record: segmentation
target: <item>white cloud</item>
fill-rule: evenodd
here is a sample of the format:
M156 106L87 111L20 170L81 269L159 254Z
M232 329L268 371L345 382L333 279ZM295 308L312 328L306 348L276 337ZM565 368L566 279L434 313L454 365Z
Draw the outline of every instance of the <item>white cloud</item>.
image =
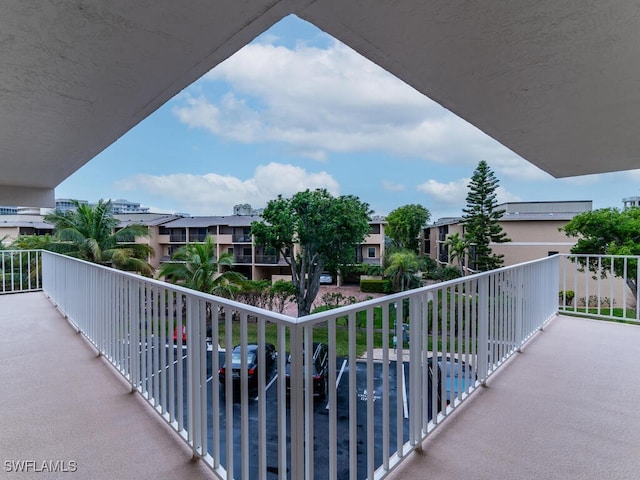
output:
M497 172L516 177L540 178L540 171L497 142L338 41L329 42L328 49L300 44L292 49L267 43L265 38L246 46L207 74L202 81L177 98L173 111L180 121L192 127L205 129L222 138L243 143L278 142L287 145L289 150L304 157L324 161L329 153L378 152L448 164L476 165L482 159L496 166ZM215 99L213 85L226 90Z
M523 201L521 197L508 191L504 187L500 186L496 190L496 201L500 204L510 202L518 202Z
M405 186L405 185L390 181L386 180L382 180L382 188L387 191L392 192L397 192L404 191L406 187Z
M417 190L431 196L435 200L439 203L461 206L465 204L466 197L468 190L468 184L471 178L462 178L455 181L444 183L431 179L424 183L417 186Z
M514 155L510 157L505 155L504 157L498 156L486 160L487 162L495 172L498 178L507 177L514 179L529 181L548 180L552 180L553 177L536 166L525 160L520 157Z
M466 204L466 200L470 178L461 178L454 181L444 183L431 179L424 183L417 186L417 190L431 196L438 204L447 205L454 205L461 208ZM496 199L498 203L514 202L522 200L518 195L513 194L500 185L496 190Z
M556 180L559 184L563 184L569 186L576 186L580 187L598 184L601 180L606 180L605 174L598 174L594 175L588 175L569 177L561 178Z
M640 181L640 169L634 169L636 170L631 170L624 172L617 172L613 175L619 175L624 178L626 178L631 177L637 181Z
M168 200L179 211L184 211L196 215L230 215L235 204L249 203L256 208L265 206L268 201L275 198L280 194L287 197L306 189L325 188L334 195L339 195L339 185L331 175L325 172L312 173L293 165L274 163L257 167L252 178L245 180L232 176L226 176L213 173L202 175L182 174L160 175L137 175L116 182L116 188L126 191L141 191Z

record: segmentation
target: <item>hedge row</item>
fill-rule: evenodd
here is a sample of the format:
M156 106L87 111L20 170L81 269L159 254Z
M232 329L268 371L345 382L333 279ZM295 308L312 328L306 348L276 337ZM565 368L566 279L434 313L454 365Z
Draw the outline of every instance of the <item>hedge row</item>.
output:
M360 291L368 293L387 293L391 292L391 286L389 280L377 279L360 279Z

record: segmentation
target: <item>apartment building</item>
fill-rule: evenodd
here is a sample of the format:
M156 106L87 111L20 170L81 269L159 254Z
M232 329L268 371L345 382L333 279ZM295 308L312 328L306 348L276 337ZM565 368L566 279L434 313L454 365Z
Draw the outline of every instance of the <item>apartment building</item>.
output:
M491 244L494 253L504 255L504 266L512 265L557 253L569 253L571 248L575 244L575 240L566 236L560 229L570 221L577 214L592 210L592 201L578 201L509 202L499 205L497 209L506 211L498 223L511 241L507 243ZM457 233L464 236L464 223L461 217L441 218L424 230L423 241L424 254L429 256L441 264L449 264L448 250L445 242L450 235Z
M153 248L154 254L148 261L154 268L158 268L161 263L169 261L173 253L179 248L189 243L203 242L207 236L211 236L216 245L216 254L229 253L234 257L234 269L251 279L270 279L274 276L281 277L290 275L289 266L276 251L254 243L250 233L252 222L261 220L260 210L252 209L249 204L234 206L234 215L224 216L185 216L178 214L166 214L150 213L143 209L130 213L117 213L113 216L119 220L119 229L131 224L138 224L147 227L150 236L137 238L137 242L148 244ZM4 245L8 245L20 235L42 235L53 232L53 226L44 221L44 215L26 214L4 215L0 218L0 239ZM379 216L373 218L370 223L371 229L370 233L359 246L354 247L354 262L378 265L383 261L385 240L384 231L385 219ZM64 206L66 199L61 199L61 205Z
M53 231L53 226L43 221L43 216L39 215L19 214L10 215L6 214L0 217L0 244L7 246L11 244L18 236L25 235L40 235L51 234Z
M251 279L267 279L274 275L280 275L290 273L287 264L278 256L276 252L254 244L250 231L252 222L262 220L259 216L250 214L244 215L187 217L177 219L164 223L158 228L159 258L159 263L168 261L177 249L189 243L203 242L207 236L211 236L216 245L216 255L219 256L224 253L230 253L234 259L234 270L239 272Z
M290 267L275 250L255 244L251 235L251 224L262 219L253 209L233 209L236 214L229 216L210 216L177 218L157 226L157 242L151 241L157 244L156 257L151 263L157 267L160 263L168 261L173 253L179 248L189 243L203 242L207 236L211 236L216 245L216 254L229 253L234 257L234 270L240 272L248 278L257 280L290 275ZM371 231L361 244L355 247L354 262L380 265L384 254L384 228L385 222L383 217L375 217L370 221ZM150 229L152 240L156 229Z
M148 237L137 237L135 242L148 244L153 248L154 254L148 261L156 269L159 265L164 247L162 243L159 233L161 226L170 221L181 218L180 216L171 214L145 213L130 213L126 214L116 214L113 216L119 220L119 228L123 228L129 225L134 224L146 226L149 233Z

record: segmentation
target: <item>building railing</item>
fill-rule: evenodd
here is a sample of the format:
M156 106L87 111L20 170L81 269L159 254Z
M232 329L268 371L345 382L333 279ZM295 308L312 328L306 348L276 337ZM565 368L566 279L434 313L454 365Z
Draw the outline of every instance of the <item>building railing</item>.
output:
M0 250L0 293L22 293L32 291L37 291L42 289L41 274L41 252L38 250Z
M239 264L248 264L252 263L253 259L252 255L234 255L234 260L233 258L234 263Z
M189 232L189 242L194 243L201 242L205 242L206 238L209 234L205 232L206 233L201 233Z
M600 255L566 255L560 255L560 270L559 309L561 313L581 316L585 316L613 320L622 320L640 323L640 313L637 307L637 301L640 290L640 276L638 272L638 256Z
M264 255L256 254L255 259L255 263L258 264L276 264L280 261L280 256L275 254L271 255ZM283 262L284 264L284 259Z
M235 243L251 243L252 241L252 235L250 234L233 234L232 237L232 241Z
M185 243L187 238L186 233L171 233L170 236L169 240L170 242L179 243Z
M382 478L409 454L509 357L557 312L558 256L392 295L298 319L48 252L42 252L42 288L63 314L182 437L197 457L202 459L219 478L266 478L268 473L278 472L279 478ZM274 344L278 353L272 372L262 368L249 372L248 345L258 343L260 360L268 342ZM320 375L311 368L316 365L310 345L320 341L328 346L327 369ZM232 364L232 350L237 343L241 352L238 379L234 379L226 367L223 381L218 373L221 367ZM445 375L457 365L463 378Z

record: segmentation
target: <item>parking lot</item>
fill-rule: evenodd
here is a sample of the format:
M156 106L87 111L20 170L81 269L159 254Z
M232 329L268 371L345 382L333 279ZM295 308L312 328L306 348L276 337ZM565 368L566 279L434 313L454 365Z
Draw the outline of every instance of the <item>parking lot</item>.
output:
M349 376L355 372L357 387L357 439L358 453L357 458L358 478L366 478L367 453L366 448L366 410L368 397L373 394L375 415L375 465L382 464L382 407L384 399L388 400L390 412L396 412L397 402L401 402L404 413L403 442L408 440L407 403L408 393L403 389L398 393L395 362L391 362L389 369L389 392L383 392L382 363L374 363L374 391L368 392L366 386L366 363L357 361L354 370L345 358L338 358L337 385L337 458L338 478L347 478L349 473L348 455L349 451ZM316 478L328 478L329 454L329 442L325 440L329 438L329 420L328 399L316 398L314 404L314 465ZM277 478L278 472L277 443L277 393L276 389L278 372L275 367L268 373L266 397L267 423L267 461L269 477ZM249 431L249 449L257 454L249 456L250 478L257 478L258 426L258 403L257 392L251 391L248 407ZM220 408L218 412L213 412L209 401L207 421L209 444L212 445L212 434L213 415L216 414L220 423L220 461L223 466L227 465L226 454L226 427L225 390L221 385L219 389ZM234 477L241 478L241 405L237 402L233 404ZM395 451L397 425L395 423L396 415L391 415L389 438L391 452ZM176 376L180 362L186 379L186 349L181 357L174 347L175 356L174 365ZM210 368L212 351L207 356L208 398L212 398L213 378ZM219 352L219 364L223 365L225 360L224 352ZM186 410L186 394L183 399ZM287 443L291 440L287 432Z

